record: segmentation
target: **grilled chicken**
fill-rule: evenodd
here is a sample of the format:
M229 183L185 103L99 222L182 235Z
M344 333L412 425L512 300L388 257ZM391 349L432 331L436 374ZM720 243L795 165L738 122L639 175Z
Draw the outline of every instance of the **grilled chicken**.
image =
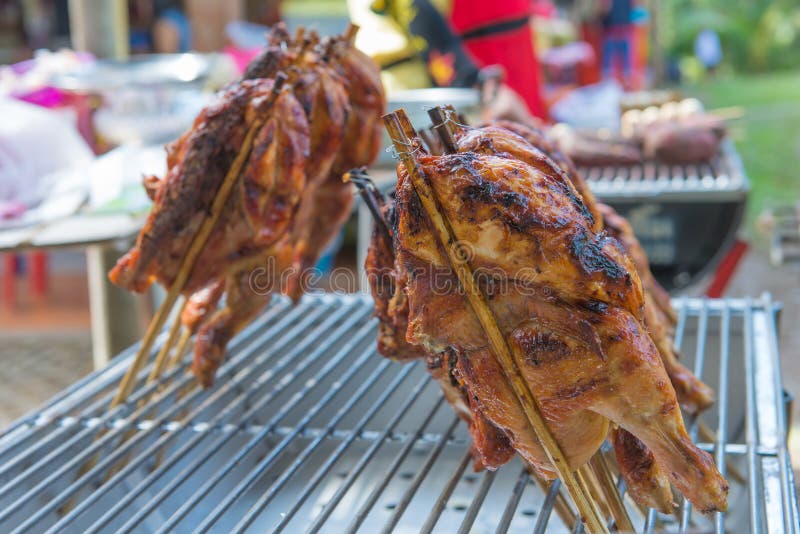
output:
M630 433L620 428L613 428L610 437L618 467L625 481L629 493L635 501L645 506L667 513L671 512L674 508L673 496L668 477L656 460L655 456L640 440Z
M710 406L714 399L713 391L678 361L671 337L674 331L673 326L676 318L667 293L652 275L646 255L627 221L609 206L596 201L585 182L568 159L559 154L561 169L573 169L566 174L595 218L594 229L603 228L620 242L633 261L644 288L644 301L645 324L664 362L665 367L676 390L680 404L689 412L695 413ZM521 144L513 136L505 135L495 127L456 131L459 151L473 150L483 153L507 154L546 172L552 161L542 157L541 152ZM548 149L552 146L543 135L525 126L507 122L497 126L506 129L513 127L515 131L525 135L525 140L531 143L539 143Z
M225 285L224 280L215 280L205 287L191 295L187 301L181 313L181 324L194 334L198 329L216 309L220 300L225 292Z
M633 434L647 446L673 482L701 511L724 510L727 486L708 455L695 447L686 433L673 390L657 352L642 323L643 296L635 268L614 239L593 232L584 206L560 177L545 174L518 160L469 153L441 156L420 156L420 163L459 242L468 249L477 278L550 427L574 469L588 460L605 440L610 420ZM506 434L516 450L544 477L554 474L497 364L485 335L457 285L406 173L400 168L397 196L396 267L408 273L409 326L407 339L433 353L456 350L456 378L480 413Z
M640 501L668 512L671 503L662 490L669 485L665 473L698 506L706 510L724 508L727 487L708 456L696 449L686 435L672 388L654 346L643 325L645 304L634 266L614 240L595 234L592 215L566 179L538 154L531 155L517 140L485 130L461 136L458 149L482 152L486 169L475 164L482 159L472 151L443 158L421 157L442 204L461 243L466 243L473 267L490 275L479 280L519 359L526 362L525 373L551 424L555 424L557 440L566 446L571 466L585 462L606 438L609 419L634 433L619 429L614 440L617 454L629 454L622 471ZM399 254L392 276L384 279L381 333L380 351L386 353L386 346L411 358L424 351L430 370L460 414L466 406L478 464L496 468L516 450L544 476L553 475L475 319L462 296L429 289L443 286L456 287L401 166L398 194L400 218L393 243ZM397 286L405 286L408 306L393 313L385 296L399 293ZM392 256L386 249L377 255L378 234L374 234L370 258L382 258L384 267ZM527 171L545 179L532 186L518 184ZM589 246L568 246L569 239L556 239L560 235L589 241ZM657 459L646 469L637 459L643 452ZM606 270L588 283L571 270L577 264L585 277ZM567 224L565 215L569 210L584 227ZM580 297L572 288L590 292L592 298ZM624 289L614 282L619 277L628 281ZM403 338L404 323L411 324ZM537 228L522 228L526 222Z
M657 348L681 406L690 413L696 413L710 406L714 399L713 391L678 361L672 341L675 314L666 292L654 278L649 268L647 257L627 221L608 206L597 202L583 179L569 159L556 151L553 159L564 170L588 206L600 228L604 228L621 243L631 257L644 286L644 322L650 336ZM515 140L491 127L470 130L450 129L456 137L459 151L473 150L484 153L506 154L546 172L549 164L538 152L533 152ZM655 492L646 499L651 504L657 502L664 506L672 502L664 499L660 488L669 487L669 483L663 471L655 468L621 471L627 482L640 496L649 491ZM493 125L514 132L536 147L545 150L553 150L553 146L544 134L529 127L505 121ZM620 428L616 433L621 436L627 434L626 439L618 438L616 443L638 443L638 448L628 446L616 451L618 455L638 450L647 450L643 444ZM641 462L634 458L627 461L626 466L641 466ZM660 511L669 512L668 508L660 507Z
M183 291L189 298L181 318L189 332L198 332L193 369L202 385L209 386L230 338L262 310L274 293L281 292L297 300L303 292L303 274L315 265L327 245L337 235L352 210L351 186L342 183L341 174L353 166L369 165L377 154L380 137L378 123L385 103L377 65L352 47L353 33L322 42L316 34L290 36L282 24L274 26L265 49L248 66L242 78L221 92L215 103L202 111L188 131L167 147L167 175L163 180L151 175L142 182L155 204L134 248L120 260L109 276L115 283L130 290L143 291L153 282L171 286L193 238L211 208L218 189L240 151L248 129L263 121L232 194L192 270ZM274 78L281 72L289 73L291 89L282 91L270 106ZM268 290L252 287L254 270L267 265ZM223 293L226 297L224 308L216 310Z
M154 205L133 249L120 259L109 275L114 284L141 293L155 280L165 286L171 285L193 238L213 203L216 193L238 153L248 128L259 120L265 120L255 137L252 151L232 194L197 261L185 286L185 293L190 294L225 274L231 267L274 243L291 228L291 221L305 185L305 171L309 148L308 122L299 103L290 92L283 91L270 108L263 105L272 91L273 80L259 79L236 84L221 94L215 103L203 110L195 121L190 134L181 139L179 146L167 152L172 164L168 169L166 177L155 192Z
M229 274L225 280L225 292L226 298L224 306L209 316L202 324L197 333L192 370L201 386L210 387L213 383L214 376L225 356L225 349L230 340L259 314L269 303L273 295L280 290L280 276L290 267L293 249L288 234L284 239L237 271Z

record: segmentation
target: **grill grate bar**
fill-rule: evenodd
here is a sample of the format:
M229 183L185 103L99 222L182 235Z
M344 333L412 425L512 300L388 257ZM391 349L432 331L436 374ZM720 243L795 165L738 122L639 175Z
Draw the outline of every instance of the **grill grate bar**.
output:
M452 473L443 489L440 493L428 517L421 530L421 533L428 534L432 532L453 492L455 488L460 480L462 475L472 458L469 450L467 450L462 457L459 463Z
M371 346L363 350L353 366L338 380L334 383L326 393L307 413L301 420L293 432L286 436L279 444L274 447L266 457L253 468L250 472L206 518L195 531L200 532L206 532L232 504L236 500L255 482L293 441L300 433L300 432L336 395L357 373L374 353ZM372 324L368 324L362 331L364 337L370 334L372 329ZM356 346L355 342L353 346L341 351L343 357ZM263 439L258 434L252 441L254 446ZM304 396L302 391L295 396L299 401ZM289 410L284 406L284 413L280 414L281 418ZM328 372L335 367L331 366ZM195 495L204 495L199 492ZM359 340L363 339L360 334Z
M413 497L429 473L434 463L442 452L446 443L446 437L450 435L455 429L460 420L458 416L454 415L450 424L440 440L431 451L420 469L413 478L411 483L393 512L391 517L382 530L384 534L390 533L395 527L406 510Z
M256 369L260 370L278 352L274 350L258 357L243 371L238 372L217 390L190 415L190 419L210 407L229 392L241 387L241 383L244 378L257 377L250 389L255 389L259 384L277 376L280 371L292 362L292 356L296 356L307 344L301 343L278 360L275 366L260 373ZM206 437L210 434L206 432L196 434L191 440L170 457L131 491L127 492L124 497L102 516L91 528L98 529L102 527L129 504L173 465L179 461ZM237 398L215 416L211 422L211 428L231 414L249 399L246 390L240 390ZM172 479L168 485L158 493L162 497L167 495L193 472L191 466ZM268 333L257 339L240 354L231 360L246 360L259 346L261 341L268 340ZM288 331L285 336L279 337L282 341L272 347L276 349L286 345L295 339L300 330L295 328ZM334 314L329 314L329 318L315 328L312 332L324 333L335 323ZM226 443L228 438L223 436L210 447L206 449L203 458L207 458ZM303 322L311 323L324 312L331 312L330 308L320 308L319 313L307 313ZM262 398L268 400L287 387L288 382L284 381ZM310 355L298 364L288 376L296 376L302 365L310 362L314 355ZM230 361L230 367L221 369L221 375L233 370L234 361ZM193 466L197 468L203 459L196 459ZM144 514L148 507L141 507L137 513ZM194 394L201 394L197 389Z
M90 435L96 428L101 426L105 427L112 426L119 412L137 405L138 401L158 386L154 384L144 390L135 392L127 403L124 403L109 413L104 412L114 394L113 389L91 404L90 408L84 412L80 419L86 422L87 432L76 435L64 442L57 448L53 449L49 447L51 439L39 440L38 446L29 448L6 464L0 470L0 480L3 474L24 463L30 457L35 457L40 450L47 451L42 458L30 466L24 474L31 474L45 469L47 465L61 456L64 450ZM47 416L60 426L67 411L63 411L57 415ZM8 489L22 483L20 478L0 489L0 499ZM180 370L176 369L169 372L164 378L163 384L180 374ZM150 403L139 413L143 414L158 408L158 403ZM245 331L235 342L232 349L247 339ZM51 434L56 442L64 436L63 432L58 431ZM149 374L149 368L145 368L139 376L140 381ZM47 431L48 426L40 426L34 435ZM256 321L248 330L260 325L263 321ZM185 377L181 384L188 384L191 378ZM101 416L88 419L89 415L95 413ZM117 381L112 380L109 384L112 388ZM162 336L158 342L163 342L167 336ZM131 357L134 353L135 345L130 351ZM274 314L265 314L264 319L272 316ZM293 317L287 317L287 324L291 321ZM277 311L287 306L277 306ZM123 365L121 371L125 370Z
M693 164L669 165L653 161L629 165L585 166L579 167L578 171L583 175L596 195L601 198L623 196L633 196L676 193L683 194L693 192L731 194L740 195L747 187L747 183L740 160L732 143L726 140L721 145L719 155L705 162Z
M693 371L695 376L701 381L705 381L703 377L708 329L708 322L709 316L707 307L704 300L700 311L698 323L698 333L697 337L695 366ZM688 500L682 496L680 510L680 534L685 534L691 522L692 507ZM693 442L697 441L699 417L695 416L691 416L688 431ZM675 345L680 352L684 330L679 340L676 331Z
M377 483L355 515L352 522L346 531L354 533L365 519L384 490L389 481L394 475L411 450L414 445L414 441L409 439L388 468L384 477ZM425 386L429 383L429 379L426 377L421 380L409 396L407 401L397 414L397 419L389 424L389 428L395 425L401 416L410 406ZM332 510L350 487L350 483L356 478L352 475L342 486L329 504L328 509ZM443 401L441 398L432 408L420 425L420 430L425 429L437 412ZM321 513L310 530L314 530L316 523L325 519ZM307 489L300 495L303 499L307 496ZM292 507L291 513L295 513L297 507ZM312 482L317 482L316 475Z
M495 475L495 471L485 471L479 488L472 502L458 531L458 534L469 534L470 531L485 500L489 490L494 480Z
M496 534L502 534L507 532L520 501L526 485L530 479L530 475L524 466L521 470L516 483L513 488L505 509L496 530Z
M723 310L721 321L720 350L719 383L717 391L718 420L716 450L716 464L721 475L725 478L727 459L726 455L728 404L728 387L730 352L729 339L731 322L729 310L726 306ZM717 534L724 534L724 514L718 511L715 516L715 529Z
M105 484L110 487L123 481L127 475L133 472L151 457L161 451L178 435L174 432L165 432L156 442L141 454L134 458ZM238 386L240 385L241 378L234 377L225 382L187 415L186 419L190 421ZM75 518L88 507L102 497L102 493L98 491L91 495L58 523L54 527L62 526ZM211 429L234 411L246 398L245 393L239 393L238 402L232 402L214 417L211 422ZM196 390L168 410L167 417L161 417L162 421L168 418L169 414L185 409L192 400L202 393ZM258 341L267 338L276 327L267 330L265 334L259 338L228 364L232 364L251 355L253 347L258 346ZM119 510L137 496L140 492L129 492L109 513ZM273 353L255 359L248 368L252 369L257 368L262 361L267 361ZM320 309L317 313L306 314L306 320L310 322L323 313L324 309ZM277 337L286 340L274 346L277 348L286 345L291 338L291 329L288 336ZM284 365L288 365L297 349L283 357ZM318 325L317 330L324 331L326 327L335 321L329 320ZM148 425L151 432L165 427L165 424ZM164 468L168 467L183 455L176 454ZM196 439L189 443L196 443L207 436L199 432ZM224 377L232 367L220 369L220 377ZM188 378L176 385L182 389L190 379ZM170 396L162 393L161 402ZM279 369L283 366L279 362L273 370ZM190 447L184 447L184 453L189 452ZM88 474L83 480L90 480Z
M780 362L778 356L778 345L777 326L774 319L776 312L769 294L765 294L763 298L768 318L768 330L767 335L771 350L769 351L771 356L773 385L777 414L777 434L781 443L785 443L788 437L786 428L787 424L787 419L780 374ZM797 510L797 500L791 498L793 485L793 474L787 448L782 446L779 450L780 480L783 504L783 517L785 532L791 532L798 523Z
M349 490L354 482L374 456L380 447L384 444L384 439L374 441L350 472L331 498L323 507L307 531L314 532L318 531ZM403 408L407 409L429 381L429 377L425 376L418 384L409 396L408 401ZM397 425L402 418L405 410L400 409L392 418L382 433L383 437L388 437L391 432L391 428ZM293 505L290 510L276 527L276 531L282 531L300 507ZM430 417L424 422L427 423L441 404L441 398L439 403L431 410ZM422 432L425 425L421 425L418 432ZM303 494L307 493L304 489Z
M138 444L163 427L173 414L177 414L195 397L200 395L200 391L195 391L181 402L168 406L165 412L149 428L146 432L138 433L125 443L115 449L100 461L90 471L74 482L58 495L45 507L41 509L20 526L22 530L40 520L62 503L70 499L83 487L89 484L94 480L101 480L101 476L108 467L112 466L121 459ZM223 393L236 385L235 379L226 384L213 395L199 406L196 412L211 404L214 399L220 397ZM180 382L171 384L168 389L159 396L161 400L168 398L174 393L185 387L190 379L185 377ZM130 465L122 468L127 472L140 465L151 456L147 454L140 454L138 458L134 458ZM151 447L154 453L163 445L169 442L171 435L166 434ZM127 431L131 425L127 420L124 425L117 426L115 431L110 438L121 434L123 429ZM96 490L94 499L91 494L85 501L91 502L103 495ZM146 407L150 410L161 403L157 400ZM122 477L117 476L108 481L115 483L121 481ZM80 464L87 460L91 455L87 453L82 456ZM308 314L305 318L313 318L322 313L321 308L317 314ZM77 510L73 510L69 515L75 518ZM79 505L80 510L85 508Z
M545 534L551 516L553 511L556 499L560 491L562 483L560 479L554 479L550 484L541 510L535 526L533 530L534 534ZM576 528L582 524L579 520L578 520Z
M753 323L752 311L749 305L745 310L744 323L744 364L746 404L747 408L746 423L747 462L748 476L748 491L750 514L751 530L759 532L763 529L762 510L762 502L759 498L760 474L757 465L755 449L758 444L758 414L756 410L754 346Z
M294 394L289 402L283 405L279 411L273 416L262 432L256 435L222 468L216 472L214 477L205 482L163 526L163 530L169 530L174 524L188 513L192 507L226 476L267 434L267 429L275 425L296 405L303 399L303 395L309 392L317 382L325 377L344 360L347 353L363 341L373 325L369 323L361 328L359 332L322 367L313 378ZM263 398L254 406L247 411L249 416L256 414L260 408L264 406L280 392L287 388L307 364L312 362L323 354L326 347L321 346L310 354L286 379L281 380L273 390L273 395L269 395ZM148 503L146 508L139 512L150 511L159 504L160 500L157 496ZM214 452L195 460L194 465L200 464ZM134 522L131 526L138 524Z
M327 434L322 434L316 439L310 443L291 465L267 490L265 494L251 507L247 514L236 526L236 531L240 532L249 526L269 503L285 483L304 463L307 459L323 442L323 437ZM389 365L388 361L384 361L363 384L350 400L342 407L326 428L326 432L330 432L334 427L373 386ZM379 408L407 377L412 368L408 367L398 374L389 386L381 395L372 410L365 415L351 435L355 437L358 431L363 428ZM321 479L335 462L338 457L335 452L325 464L325 468L315 477ZM299 505L305 500L305 496L313 490L314 485L297 500ZM344 449L341 443L339 449Z
M127 362L115 359L111 369L94 375L101 385L91 380L26 418L0 440L3 482L16 481L4 498L18 503L25 494L35 497L8 516L6 502L0 501L0 531L155 531L159 529L231 531L296 530L362 532L419 529L423 532L568 532L563 522L551 516L560 490L558 481L545 491L535 485L519 458L499 471L473 475L466 472L471 459L466 428L444 403L444 398L421 364L397 365L379 357L374 350L375 321L368 317L373 308L368 297L310 296L291 310L282 298L236 340L215 389L178 395L190 381L185 364L157 385L158 395L139 410L135 400L111 415L100 402L111 393ZM725 470L725 461L739 463L748 480L743 486L732 481L732 504L727 516L703 517L682 501L678 521L650 510L634 521L641 532L731 529L750 525L753 532L798 531L792 477L785 445L785 408L776 401L781 398L776 338L776 306L766 299L677 300L676 342L688 364L718 392L718 408L701 416L715 436L700 445ZM102 428L115 437L94 450L104 451L96 468L75 481L68 470L48 490L29 493L74 458L91 456L92 437ZM127 454L131 461L108 480L101 480L106 467ZM76 507L61 518L53 511L68 498L75 498ZM145 369L135 393L140 399L150 390L144 385ZM130 428L136 431L125 444L111 448ZM696 439L699 421L689 421L689 431ZM153 467L152 459L162 454L163 462Z

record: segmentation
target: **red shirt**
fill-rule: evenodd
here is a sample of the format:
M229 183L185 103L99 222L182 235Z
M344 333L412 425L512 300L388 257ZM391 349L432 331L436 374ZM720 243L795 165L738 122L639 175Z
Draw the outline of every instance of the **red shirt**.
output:
M546 115L540 92L539 66L534 50L533 32L529 22L531 11L529 0L454 0L450 22L455 30L463 37L466 48L481 66L502 65L506 72L506 83L524 99L533 115L542 118Z

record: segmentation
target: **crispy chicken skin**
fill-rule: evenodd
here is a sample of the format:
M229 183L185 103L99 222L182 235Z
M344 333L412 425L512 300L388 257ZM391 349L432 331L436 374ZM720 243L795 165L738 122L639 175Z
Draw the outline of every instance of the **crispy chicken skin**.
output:
M308 123L300 105L290 92L282 92L270 110L262 107L272 88L272 80L261 79L237 84L221 94L216 102L201 112L181 146L168 156L174 163L155 193L154 205L133 249L120 259L110 274L112 282L127 289L142 293L155 280L165 286L171 285L192 239L212 204L217 191L241 147L247 128L260 116L269 115L255 137L251 155L222 215L215 226L185 286L185 294L191 294L227 272L230 266L277 241L288 230L305 184L305 168L308 155Z
M597 451L607 434L610 420L627 430L643 442L673 482L700 510L725 509L727 486L708 455L695 447L686 433L673 389L656 349L643 326L643 296L635 268L614 239L591 231L591 218L558 176L547 175L527 164L497 156L462 153L437 157L421 155L418 159L459 242L467 250L478 281L524 375L541 406L545 418L573 468L579 467ZM396 234L397 268L406 271L410 321L406 339L432 353L454 350L457 355L454 377L466 392L473 417L484 417L507 436L515 449L544 477L554 475L493 355L481 327L467 303L439 245L405 171L401 165L397 193L398 224Z
M143 291L154 281L166 286L172 285L191 241L209 211L222 182L242 148L246 133L256 120L264 120L230 198L192 270L182 293L190 297L180 318L187 329L197 334L193 369L202 385L209 386L230 338L262 310L276 291L298 300L305 289L304 278L350 215L353 200L351 186L342 182L341 175L352 167L370 165L380 146L379 122L386 103L377 65L352 46L352 30L345 37L328 38L321 43L314 31L293 40L282 23L271 30L266 48L248 65L242 78L221 92L215 102L201 112L190 129L166 147L168 173L164 178L145 176L142 184L155 205L133 249L121 259L109 275L115 283L130 290ZM266 265L275 278L269 281L269 290L255 289L248 284L254 268ZM288 85L269 109L264 104L280 71L288 75ZM224 292L226 297L223 309L217 309Z
M280 276L291 263L292 251L288 235L283 240L253 259L239 270L231 273L225 278L225 291L226 299L223 307L215 311L200 325L196 338L192 370L201 386L208 388L212 385L216 371L224 359L226 346L235 335L255 318L269 303L272 297L280 289ZM269 258L265 267L265 257Z
M198 329L212 313L216 310L217 306L225 291L225 285L224 280L215 280L205 287L199 290L190 296L181 313L181 324L194 334Z
M630 495L639 503L665 513L671 513L674 509L675 505L668 477L658 464L652 452L638 439L630 433L620 428L613 428L610 437L618 467L626 483Z
M647 256L636 238L628 221L609 206L600 203L599 207L603 215L605 226L611 235L621 242L636 266L645 288L645 323L655 344L658 349L677 395L680 404L688 413L696 413L709 407L714 401L714 391L700 380L688 369L679 362L673 346L670 312L674 313L666 293L650 272Z
M547 154L569 177L575 188L580 194L588 208L594 216L596 225L603 222L597 207L596 198L581 174L577 170L572 160L563 153L544 131L529 125L507 120L494 121L487 125L507 130L516 134L524 139L532 146ZM523 150L513 152L512 155L529 163L523 146ZM459 146L466 148L460 139ZM596 226L595 230L601 228Z

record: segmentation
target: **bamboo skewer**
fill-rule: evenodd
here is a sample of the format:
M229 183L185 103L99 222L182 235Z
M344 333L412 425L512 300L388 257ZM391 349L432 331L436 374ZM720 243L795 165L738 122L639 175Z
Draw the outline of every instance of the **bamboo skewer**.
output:
M584 481L589 489L590 493L607 525L612 517L611 509L608 503L608 498L605 494L590 464L586 463L576 471L576 475Z
M598 451L590 460L590 464L600 485L600 488L605 497L615 523L618 530L625 532L634 532L634 527L618 491L612 475L610 466L602 451Z
M384 120L395 147L407 169L413 185L423 207L431 221L435 233L443 246L471 306L479 320L494 350L494 354L533 428L549 460L560 476L590 532L595 533L608 532L604 522L590 496L585 482L572 471L562 450L550 432L534 398L517 367L507 342L495 320L475 279L466 255L459 245L446 216L439 209L435 193L421 171L415 157L407 148L412 141L405 132L413 129L404 112L401 110L384 116Z

